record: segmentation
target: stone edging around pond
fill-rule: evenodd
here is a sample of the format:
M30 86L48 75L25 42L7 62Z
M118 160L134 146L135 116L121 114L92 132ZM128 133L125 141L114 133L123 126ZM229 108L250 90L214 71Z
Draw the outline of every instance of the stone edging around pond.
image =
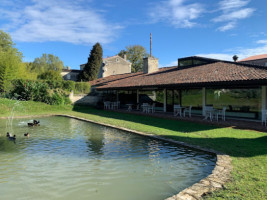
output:
M61 115L58 114L54 115L42 115L37 117L60 116L67 117L88 122L122 130L132 133L161 140L187 147L194 149L203 151L211 154L215 154L217 156L217 160L216 165L211 174L205 178L196 183L180 192L176 195L175 195L164 200L196 200L200 199L207 194L212 192L218 189L222 189L225 183L230 180L232 167L231 163L232 159L229 156L210 149L206 149L195 145L191 145L186 143L170 139L165 138L152 134L148 134L141 132L124 128L93 121L88 119L82 118L77 117L69 115ZM21 116L16 118L20 118L33 117L34 116Z
M203 151L208 153L215 154L217 158L216 166L215 167L210 175L191 186L178 193L178 194L168 198L165 200L196 200L200 199L205 195L214 191L218 189L222 189L225 183L230 180L230 174L232 169L231 160L230 156L222 154L213 150L207 149L197 146L174 140L165 138L152 134L148 134L141 132L111 125L106 124L86 119L68 115L56 115L61 116L68 117L97 124L126 131L132 133L161 140L187 147Z

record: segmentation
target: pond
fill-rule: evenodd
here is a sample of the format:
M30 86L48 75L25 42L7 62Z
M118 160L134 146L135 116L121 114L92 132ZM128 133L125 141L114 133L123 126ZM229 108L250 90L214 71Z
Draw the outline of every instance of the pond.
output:
M18 199L23 200L36 199L40 200L54 199L71 200L75 199L114 200L162 200L173 195L197 182L211 173L215 165L216 157L211 155L165 142L106 127L66 117L38 118L41 125L36 127L28 127L27 123L32 119L13 119L12 134L16 134L17 138L15 143L6 137L6 120L0 120L0 189L1 199L9 200ZM29 138L23 135L27 132L31 133Z

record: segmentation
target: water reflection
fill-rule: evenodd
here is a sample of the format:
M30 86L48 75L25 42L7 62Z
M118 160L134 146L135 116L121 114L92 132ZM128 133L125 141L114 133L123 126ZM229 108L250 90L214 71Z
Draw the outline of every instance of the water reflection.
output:
M4 134L0 134L0 188L1 198L6 199L42 199L92 199L101 200L107 198L111 200L124 199L130 200L143 199L149 200L162 199L175 194L181 190L208 175L214 167L215 158L209 155L173 145L160 141L101 126L63 117L40 118L41 127L26 127L29 120L19 119L13 121L13 130L17 137L16 145L9 141ZM31 138L24 137L24 132L30 132ZM0 128L5 126L5 120L0 120Z

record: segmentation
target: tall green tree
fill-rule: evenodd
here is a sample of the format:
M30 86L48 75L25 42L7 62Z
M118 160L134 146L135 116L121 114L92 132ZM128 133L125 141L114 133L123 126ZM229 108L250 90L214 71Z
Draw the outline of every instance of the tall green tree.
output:
M46 72L51 70L61 72L63 67L64 67L63 61L60 60L60 58L52 54L42 54L42 56L38 58L37 59L36 57L31 66L31 71L36 72L39 74Z
M139 45L128 45L125 50L121 50L118 55L124 58L124 55L126 55L128 60L132 63L132 67L131 71L134 72L138 72L142 71L143 62L143 58L148 56L148 54L146 50L143 46Z
M86 81L91 81L97 79L97 76L99 72L100 68L102 64L102 60L103 54L102 45L101 47L100 43L96 43L93 47L88 58L88 61L83 70L81 76L81 80Z
M15 47L15 44L14 44L10 35L1 30L0 31L0 92L2 92L7 91L9 87L11 84L11 80L20 78L24 78L28 77L25 64L22 61L22 53L18 51Z

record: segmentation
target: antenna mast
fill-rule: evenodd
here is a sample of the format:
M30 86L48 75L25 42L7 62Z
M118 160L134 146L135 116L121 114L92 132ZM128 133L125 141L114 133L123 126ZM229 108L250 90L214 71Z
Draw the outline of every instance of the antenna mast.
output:
M152 33L150 33L150 57L152 57Z

